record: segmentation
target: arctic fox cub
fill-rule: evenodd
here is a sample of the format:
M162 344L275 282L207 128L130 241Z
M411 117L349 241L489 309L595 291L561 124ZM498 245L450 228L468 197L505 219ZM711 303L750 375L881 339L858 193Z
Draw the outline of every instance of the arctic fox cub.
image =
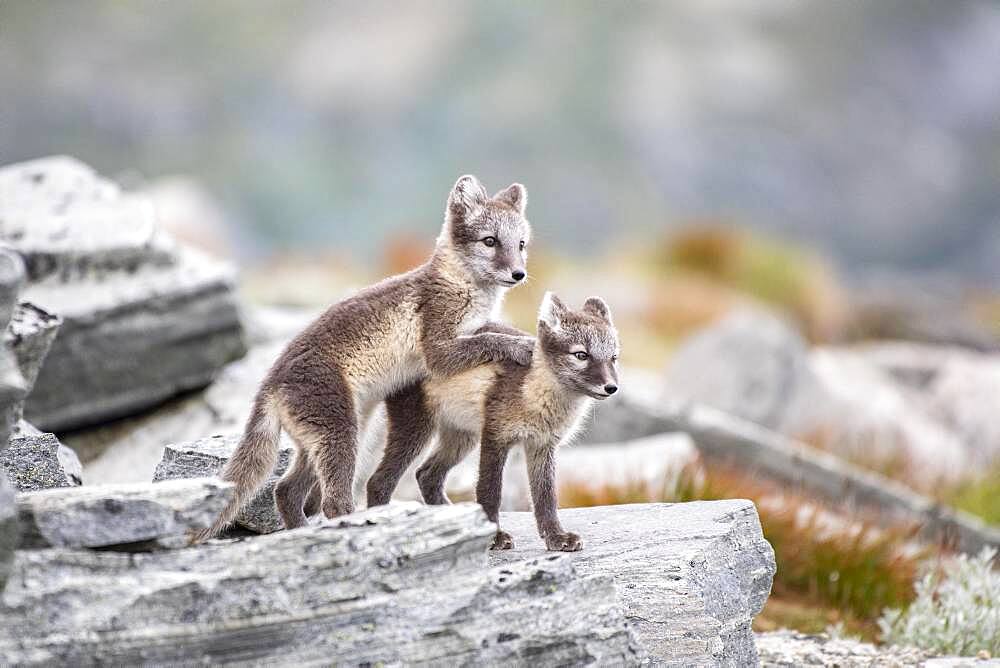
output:
M481 442L477 499L492 522L498 522L503 468L510 449L522 445L526 458L533 508L539 533L549 550L576 551L582 547L579 535L565 531L558 520L555 480L555 452L558 446L572 439L595 401L608 398L618 391L617 359L620 345L608 306L601 298L591 297L580 310L570 310L551 292L541 302L533 360L528 368L507 362L484 365L452 376L436 376L422 382L430 421L436 421L439 435L438 446L417 471L417 479L425 502L432 504L449 503L443 491L447 472ZM510 535L498 528L493 549L509 549L514 545ZM398 455L388 448L401 439L389 437L385 460ZM518 332L500 325L487 325L484 329Z
M305 525L304 504L315 480L319 480L321 511L329 518L353 511L352 489L358 437L373 409L385 400L389 415L406 412L414 387L430 376L448 376L491 361L529 365L534 345L531 337L477 330L498 314L505 292L526 278L526 250L531 230L524 216L527 196L524 187L516 183L491 197L475 177L465 175L457 180L448 198L444 223L433 254L427 263L410 272L384 280L331 307L288 345L266 376L255 399L242 440L222 473L222 478L235 483L235 496L218 521L200 538L217 533L231 521L271 471L276 461L280 431L284 428L298 445L295 461L275 488L275 501L287 529Z

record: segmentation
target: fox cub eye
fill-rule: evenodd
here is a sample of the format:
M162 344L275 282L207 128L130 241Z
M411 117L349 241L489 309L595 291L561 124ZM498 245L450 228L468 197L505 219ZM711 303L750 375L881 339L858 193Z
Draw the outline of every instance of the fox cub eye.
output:
M588 353L587 353L583 351L579 351L572 354L579 360L582 361L586 361L589 357Z
M487 247L494 247L497 243L497 238L489 236L481 240Z
M525 243L522 239L519 244L519 250L523 251L525 247Z

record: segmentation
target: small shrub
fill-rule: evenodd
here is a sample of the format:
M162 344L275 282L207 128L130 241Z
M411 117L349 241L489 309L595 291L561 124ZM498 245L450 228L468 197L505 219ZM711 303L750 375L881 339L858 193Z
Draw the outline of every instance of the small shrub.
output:
M962 555L942 565L939 570L926 573L916 584L916 598L905 611L895 609L887 611L879 621L884 641L896 644L906 644L942 654L973 656L983 651L1000 655L1000 574L993 569L993 561L997 554L995 549L985 548L976 558Z

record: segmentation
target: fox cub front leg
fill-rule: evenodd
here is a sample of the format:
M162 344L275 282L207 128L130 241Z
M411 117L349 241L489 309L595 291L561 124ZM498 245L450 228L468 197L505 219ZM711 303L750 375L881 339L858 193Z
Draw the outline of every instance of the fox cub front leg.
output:
M555 482L555 444L549 446L525 448L529 479L534 512L539 533L545 543L548 550L572 552L582 550L582 543L579 535L564 530L558 518Z
M530 365L535 343L534 337L494 332L483 332L473 334L461 335L447 342L433 344L426 350L427 360L432 372L446 376L454 375L484 364L510 360L522 366Z
M515 545L510 534L499 528L499 509L501 501L503 471L510 448L493 440L484 432L481 445L479 473L476 491L477 502L482 506L489 520L497 525L497 531L490 549L498 550L511 549Z

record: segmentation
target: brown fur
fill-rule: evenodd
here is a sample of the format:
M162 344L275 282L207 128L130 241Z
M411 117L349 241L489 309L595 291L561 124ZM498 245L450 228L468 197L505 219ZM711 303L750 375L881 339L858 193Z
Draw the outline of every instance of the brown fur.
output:
M580 536L564 530L558 520L555 481L555 449L575 434L595 398L602 399L617 391L618 339L605 302L591 297L580 311L570 311L553 295L547 295L542 309L535 352L530 368L502 362L471 369L457 375L434 377L409 390L415 399L399 404L412 414L392 421L381 469L400 471L406 468L429 437L425 428L415 431L413 438L395 431L395 426L438 423L439 445L417 471L417 478L425 503L449 503L443 491L446 474L481 440L477 499L491 521L498 523L503 469L510 450L518 445L525 449L532 500L539 533L550 550L573 551L581 549ZM370 505L387 501L398 478L383 477L368 486ZM498 528L493 548L504 549L514 546L512 537ZM486 325L486 329L514 334L518 331L498 325ZM575 352L587 352L586 361L576 359Z
M284 427L298 446L296 461L275 488L275 498L286 528L301 526L318 500L311 490L318 476L322 512L329 518L353 511L352 480L354 475L358 435L376 405L387 398L390 420L397 435L405 430L418 437L420 425L406 422L408 415L421 411L419 393L399 393L431 375L447 376L484 363L502 361L528 365L533 348L532 338L491 331L475 332L484 322L496 315L506 289L523 279L529 227L523 216L526 199L524 188L516 183L490 199L475 177L460 177L449 196L445 221L435 252L426 264L408 273L389 278L334 305L291 342L264 378L240 444L221 475L236 485L234 500L205 535L213 535L229 524L274 466L279 432ZM389 467L375 474L387 480L396 476L395 468Z

